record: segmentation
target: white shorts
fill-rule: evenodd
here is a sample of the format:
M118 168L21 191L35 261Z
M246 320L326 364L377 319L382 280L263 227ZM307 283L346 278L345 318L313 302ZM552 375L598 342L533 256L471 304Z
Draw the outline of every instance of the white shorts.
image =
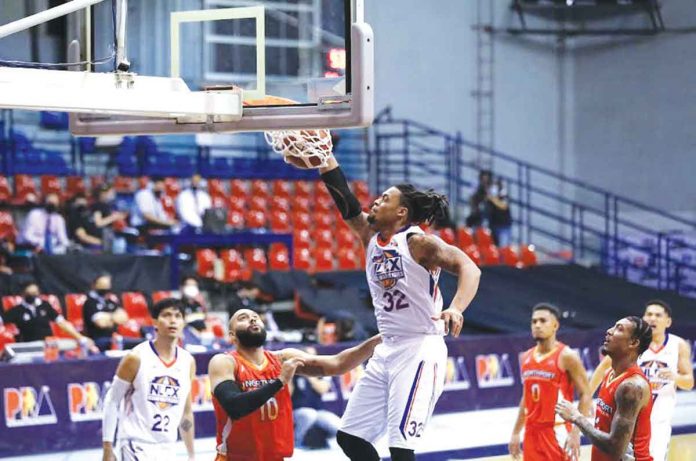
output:
M670 420L662 422L651 422L651 429L650 453L654 461L666 461L667 458L672 429Z
M119 441L119 446L118 453L120 456L120 461L170 461L176 458L176 443L146 443L129 439Z
M374 443L387 431L389 447L414 450L432 414L435 404L443 390L446 370L447 350L443 337L438 335L426 335L410 337L383 337L383 342L375 348L374 356L369 360L365 374L361 377L352 393L342 419L341 430L347 433Z

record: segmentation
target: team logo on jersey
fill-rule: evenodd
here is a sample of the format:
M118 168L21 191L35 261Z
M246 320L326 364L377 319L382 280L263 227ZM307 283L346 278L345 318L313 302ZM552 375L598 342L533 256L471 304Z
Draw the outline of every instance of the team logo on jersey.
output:
M50 397L50 388L47 386L42 386L38 393L34 387L4 388L4 395L5 422L7 427L16 427L55 424L57 421L55 410Z
M147 400L151 402L161 410L165 410L175 405L179 405L180 397L179 393L180 389L179 381L169 376L159 376L161 377L156 377L150 382Z
M104 382L101 388L96 382L86 382L84 383L69 383L67 388L68 396L70 419L74 422L84 421L101 420L103 413L103 400L110 386L110 382Z
M495 354L485 354L476 356L476 369L478 386L481 388L503 387L512 386L515 382L510 362L509 355L506 353L501 355Z
M382 250L382 253L372 258L374 276L376 280L382 284L383 288L388 290L395 286L398 280L404 278L403 264L401 255L395 250Z
M192 409L194 412L213 411L212 399L212 395L209 376L207 375L201 375L195 377L192 382L191 393L192 405Z
M668 364L658 360L649 360L641 363L640 368L648 379L653 393L658 391L668 385L672 385L674 381L659 377L660 372L669 369Z
M471 388L471 380L466 365L465 359L462 355L455 357L448 357L446 364L445 375L445 380L444 391L467 390Z

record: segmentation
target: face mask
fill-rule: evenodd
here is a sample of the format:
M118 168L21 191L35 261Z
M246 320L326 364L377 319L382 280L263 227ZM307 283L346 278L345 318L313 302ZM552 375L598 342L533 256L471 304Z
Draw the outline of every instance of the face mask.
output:
M37 298L36 296L30 295L26 295L24 299L25 299L26 303L32 305L34 304Z
M162 195L162 191L156 190L154 192L155 197L159 199Z
M46 204L45 208L48 213L53 213L57 211L57 208L55 204L48 203L50 204Z
M110 292L110 290L108 289L96 289L97 294L98 294L103 297L104 296Z
M191 285L187 285L182 288L182 294L187 297L190 298L194 298L199 295L199 290L197 286Z

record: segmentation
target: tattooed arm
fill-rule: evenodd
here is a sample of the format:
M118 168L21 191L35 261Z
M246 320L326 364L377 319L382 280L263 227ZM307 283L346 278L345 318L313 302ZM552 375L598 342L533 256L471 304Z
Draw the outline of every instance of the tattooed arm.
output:
M638 378L629 378L618 386L615 397L617 406L616 411L613 417L609 434L596 429L591 420L583 416L571 403L563 401L557 404L556 411L562 418L573 423L580 428L581 432L590 440L593 445L613 457L618 458L624 454L632 437L640 410L646 406L650 397L650 391L646 382Z
M312 355L298 349L285 349L278 352L278 356L282 362L294 358L299 358L304 363L297 368L297 374L308 376L324 376L341 375L351 370L359 365L369 358L373 353L374 349L381 341L381 336L377 335L352 348L346 349L335 355Z
M179 433L186 446L189 461L193 461L195 457L194 446L195 431L194 422L194 416L192 410L191 395L189 394L186 402L183 416L179 426ZM192 361L190 374L192 383L195 378L196 372L196 368L195 361Z

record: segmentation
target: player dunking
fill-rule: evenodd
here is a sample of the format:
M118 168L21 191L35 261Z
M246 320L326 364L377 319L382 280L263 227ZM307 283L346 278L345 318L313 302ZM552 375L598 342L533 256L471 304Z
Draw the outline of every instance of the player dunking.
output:
M217 431L217 461L279 461L292 455L294 447L292 404L287 384L291 382L295 372L309 376L337 375L345 373L367 360L380 340L378 335L357 346L345 350L336 355L326 356L311 355L297 349L285 349L273 352L264 350L266 335L265 327L258 314L248 309L242 309L234 313L229 323L230 340L237 347L234 352L216 355L209 363L209 374L213 391Z
M357 198L353 195L335 158L331 156L326 167L320 169L321 176L344 220L360 238L367 251L367 278L382 340L352 394L343 418L337 441L346 455L353 461L370 461L380 459L373 443L386 432L392 460L415 460L414 450L431 416L436 402L443 390L447 355L443 334L459 335L463 321L462 313L470 304L478 288L480 270L463 252L434 236L425 234L417 225L447 216L447 198L431 191L422 192L409 185L399 185L388 189L371 205L369 214L363 212ZM438 285L441 268L458 275L457 291L449 308L442 312L442 298Z
M591 397L586 372L578 355L568 347L557 340L556 335L559 327L560 315L558 308L550 304L544 303L536 305L533 309L531 324L532 335L537 345L523 353L521 360L521 368L523 384L523 393L509 448L510 453L515 460L520 459L520 431L524 426L523 456L525 460L547 461L557 461L567 459L578 460L580 445L580 433L577 427L571 428L562 422L557 425L555 410L555 406L559 398L572 401L574 387L579 397L579 411L585 415L589 415L591 406Z
M652 334L650 325L639 317L631 316L620 320L607 331L602 352L612 358L612 367L604 376L599 391L594 422L581 414L570 402L563 400L556 405L556 412L565 420L576 424L593 445L591 461L614 461L618 460L653 461L649 448L651 435L650 418L652 403L650 385L637 363L637 357L646 350L651 342Z
M676 405L676 389L691 390L694 386L694 375L690 359L691 355L690 348L687 342L678 336L665 331L672 325L672 312L670 307L666 302L659 300L651 300L646 303L643 319L652 327L652 341L649 348L638 358L638 364L649 380L652 388L653 404L651 416L651 431L650 452L655 461L665 461L667 457L672 428L671 423ZM606 357L595 370L591 382L592 390L596 389L607 370L611 365L611 357Z
M121 360L104 402L103 431L103 461L113 461L117 452L121 461L170 461L176 457L175 445L178 428L187 448L189 460L194 460L194 420L191 405L191 384L195 374L195 361L188 352L177 346L184 326L183 307L180 300L168 298L156 303L152 311L156 332L154 340L141 343ZM113 446L117 423L118 427L118 446L115 452Z

